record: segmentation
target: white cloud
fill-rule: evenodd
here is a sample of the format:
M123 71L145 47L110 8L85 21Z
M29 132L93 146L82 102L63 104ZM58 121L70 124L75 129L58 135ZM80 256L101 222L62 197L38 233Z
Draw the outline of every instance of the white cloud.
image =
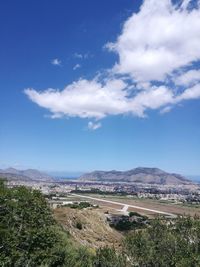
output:
M80 59L87 59L91 57L93 57L93 55L89 53L82 53L84 54L79 53L75 52L77 53L74 53L74 57Z
M142 117L146 117L146 111L150 109L154 110L161 109L161 113L167 113L172 107L172 106L184 100L200 98L200 85L197 85L186 90L182 93L176 96L167 86L153 86L147 90L138 91L134 95L134 91L130 90L125 82L119 79L113 80L107 80L105 84L95 79L91 81L82 79L69 85L62 90L48 89L44 91L40 92L33 89L26 89L25 94L34 102L40 106L47 109L52 113L51 118L60 118L64 116L71 117L90 118L99 120L109 115L116 115L131 114L135 116Z
M127 85L121 80L111 80L104 84L101 83L95 79L91 81L85 80L82 79L69 85L61 91L52 89L48 89L42 92L39 92L33 89L26 89L25 92L32 101L36 103L40 106L50 110L53 114L57 116L64 115L71 117L92 118L100 119L110 114L111 115L122 114L127 108L127 103L130 100L126 99L126 91L122 91Z
M197 69L200 62L200 6L192 8L191 1L185 0L174 6L170 0L145 0L138 13L133 15L125 22L121 33L118 37L116 42L107 44L107 47L119 55L119 59L111 70L107 70L102 79L101 75L91 80L84 79L80 79L66 86L63 90L53 89L47 89L43 91L38 91L34 89L26 89L25 93L35 103L51 112L51 118L60 118L64 116L86 118L98 120L110 115L117 115L130 114L140 117L146 117L148 109L154 110L158 109L162 114L170 111L174 105L186 100L195 99L200 98L200 70ZM88 128L93 130L101 127L100 121L95 123L91 121L88 124ZM89 54L83 54L75 53L73 57L81 59L87 58ZM55 59L54 65L60 65L61 61ZM73 69L77 69L81 66L77 63Z
M164 114L170 112L172 110L172 106L168 106L164 107L162 110L161 108L160 114Z
M51 63L53 65L57 66L61 66L61 60L60 60L57 58L56 58L52 60Z
M197 99L200 98L200 84L198 84L194 86L185 90L183 93L178 96L177 95L176 101L179 102L183 100Z
M74 57L77 58L82 59L83 57L83 55L79 53L74 53Z
M153 87L147 91L146 90L141 92L134 97L132 101L133 103L139 107L143 107L143 110L148 109L157 109L174 101L174 97L172 91L168 89L168 88L164 86L159 86L161 87Z
M88 123L88 129L91 130L96 130L102 126L103 125L99 122L95 123L91 121L89 122Z
M188 8L189 4L191 1L192 0L183 0L181 6L182 9L185 10Z
M40 106L49 110L53 114L51 118L59 118L62 116L86 118L90 118L101 119L109 115L116 115L129 113L144 118L146 109L156 109L173 102L173 94L169 89L164 86L156 87L154 86L147 91L142 91L135 96L131 96L132 91L129 91L126 83L120 79L108 80L104 83L94 79L95 80L90 81L82 79L69 85L61 91L59 90L50 89L40 92L33 89L26 89L25 92L29 98Z
M191 70L189 71L188 71L175 78L175 84L178 85L188 86L196 83L200 81L200 70Z
M193 9L187 10L186 7L189 1L184 1L183 4L184 8L174 6L170 0L164 0L160 1L156 0L145 0L138 14L133 14L125 23L123 27L122 32L115 43L109 43L107 46L110 50L115 51L119 56L119 61L115 66L113 71L118 73L130 75L134 80L141 81L151 81L155 80L160 81L164 81L168 75L172 74L177 69L187 66L200 59L200 13L199 9Z
M75 66L74 64L73 70L75 70L81 67L81 65L80 64L76 64Z

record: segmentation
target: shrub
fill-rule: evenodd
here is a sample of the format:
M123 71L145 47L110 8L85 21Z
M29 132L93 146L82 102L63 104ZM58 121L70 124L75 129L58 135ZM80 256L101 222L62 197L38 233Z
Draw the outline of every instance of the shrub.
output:
M76 228L80 230L82 230L83 227L81 222L77 222L76 224Z

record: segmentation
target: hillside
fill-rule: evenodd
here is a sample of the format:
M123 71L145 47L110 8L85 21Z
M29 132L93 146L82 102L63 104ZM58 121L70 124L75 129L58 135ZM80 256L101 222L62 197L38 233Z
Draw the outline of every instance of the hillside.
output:
M18 170L14 168L8 168L6 169L0 169L0 177L5 178L9 180L16 180L31 181L29 180L36 181L53 181L53 178L45 173L39 171L34 169L20 170Z
M155 184L159 184L163 185L168 184L176 184L174 185L182 184L186 184L191 183L191 181L179 174L172 173L168 173L160 169L156 168L139 167L134 169L126 171L118 171L114 170L110 171L96 171L82 175L79 180L87 181L91 181L112 182L135 182L140 183Z
M88 247L95 248L106 246L111 246L109 247L115 246L115 248L119 247L122 237L120 233L115 230L111 228L106 220L105 215L97 209L93 210L89 209L82 210L67 208L59 208L54 210L54 215L56 219L73 237L79 243ZM77 229L77 223L81 223L82 229Z

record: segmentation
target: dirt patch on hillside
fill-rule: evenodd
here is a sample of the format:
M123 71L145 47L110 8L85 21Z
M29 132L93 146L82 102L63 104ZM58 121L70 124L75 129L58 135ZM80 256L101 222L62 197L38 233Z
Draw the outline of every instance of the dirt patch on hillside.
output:
M116 249L119 248L121 239L122 239L122 235L118 232L110 227L102 210L100 209L85 209L81 210L68 208L58 208L54 210L54 215L56 219L64 228L66 230L72 235L75 240L84 245L94 248L105 246L114 246Z

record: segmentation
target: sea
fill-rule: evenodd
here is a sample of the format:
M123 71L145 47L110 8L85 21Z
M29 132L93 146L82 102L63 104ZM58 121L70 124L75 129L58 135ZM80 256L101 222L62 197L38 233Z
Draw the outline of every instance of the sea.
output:
M192 180L193 182L200 183L200 175L187 175L186 177Z

